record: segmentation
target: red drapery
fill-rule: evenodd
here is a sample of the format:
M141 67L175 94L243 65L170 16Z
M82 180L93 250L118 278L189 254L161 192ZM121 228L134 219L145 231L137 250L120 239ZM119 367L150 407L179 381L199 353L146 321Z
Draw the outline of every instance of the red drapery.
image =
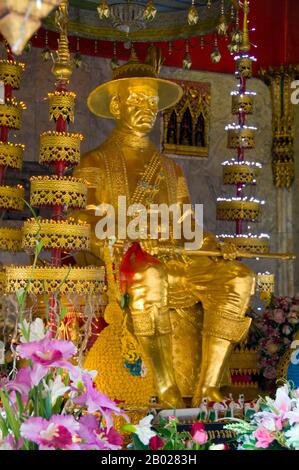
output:
M251 33L251 41L258 46L251 51L258 58L257 67L279 66L283 64L299 64L299 36L298 32L299 20L299 0L251 0L250 9L250 26L257 30ZM210 57L213 47L213 36L205 38L212 44L206 46L202 50L199 44L199 38L191 38L190 43L190 52L192 59L192 69L203 70L226 73L234 73L234 62L227 49L228 39L219 40L219 48L223 58L219 64L212 64ZM98 41L97 46L94 40L80 38L80 52L84 55L94 55L109 58L113 57L113 43L108 41ZM173 54L168 54L168 43L157 43L162 49L165 57L164 65L169 66L181 67L185 51L184 40L173 41ZM32 46L45 48L45 31L41 28L37 35L32 38ZM119 59L127 60L129 56L129 51L125 49L122 43L117 43L117 55ZM58 34L49 32L48 37L50 49L57 49L57 42ZM143 59L146 53L147 45L141 43L135 45L139 58ZM77 38L70 36L70 44L72 52L76 52Z

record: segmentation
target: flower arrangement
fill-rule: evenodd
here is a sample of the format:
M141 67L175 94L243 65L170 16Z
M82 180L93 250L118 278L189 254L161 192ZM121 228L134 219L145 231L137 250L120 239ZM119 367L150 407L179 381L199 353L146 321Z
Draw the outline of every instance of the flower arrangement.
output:
M96 372L84 370L73 364L76 348L72 342L51 338L51 331L46 331L42 319L37 319L30 324L24 319L20 325L21 334L20 343L16 349L17 354L27 365L12 373L14 375L0 381L0 449L45 450L114 450L121 449L123 444L123 437L113 428L113 415L122 416L128 421L124 411L119 408L117 404L95 388L94 379Z
M164 450L228 450L227 444L212 444L209 439L208 433L206 432L204 423L200 422L193 422L190 432L186 431L178 431L178 424L179 422L176 416L170 416L166 419L161 417L158 424L151 424L154 418L154 414L150 414L140 421L138 425L126 424L121 428L125 431L132 433L132 441L129 445L129 449L140 450L148 449L153 451Z
M299 389L293 390L288 383L277 389L275 399L268 397L261 399L259 404L261 411L253 412L250 420L248 421L238 419L234 419L234 423L226 425L224 427L236 433L239 444L238 450L260 450L264 449L271 450L299 450Z
M258 352L258 363L263 378L274 384L276 377L276 369L279 361L284 353L290 346L296 333L299 329L299 293L294 297L287 297L273 298L261 317L255 319L255 327L259 333L259 339L257 344Z

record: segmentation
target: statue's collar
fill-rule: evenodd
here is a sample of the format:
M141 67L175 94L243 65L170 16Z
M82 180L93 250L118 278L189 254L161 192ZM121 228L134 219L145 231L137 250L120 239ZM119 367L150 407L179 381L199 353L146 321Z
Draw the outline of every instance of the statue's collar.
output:
M130 147L138 149L139 148L147 148L151 146L152 145L148 136L147 135L143 136L139 136L135 134L120 130L121 129L114 129L111 135L111 139L118 144L119 144L123 147Z

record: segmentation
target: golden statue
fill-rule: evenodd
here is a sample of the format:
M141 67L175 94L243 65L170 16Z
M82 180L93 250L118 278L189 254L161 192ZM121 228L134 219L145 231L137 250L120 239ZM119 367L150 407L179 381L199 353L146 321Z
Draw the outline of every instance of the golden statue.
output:
M86 358L86 367L99 370L98 386L111 397L127 401L127 405L139 406L148 404L152 395L156 395L163 406L178 408L184 406L182 396L193 396L193 405L198 405L203 397L218 401L223 399L220 388L234 344L242 340L248 331L250 320L245 315L254 284L254 275L246 266L235 260L234 254L230 247L223 249L227 255L220 259L206 257L190 258L169 253L167 257L153 257L145 252L150 247L159 246L159 240L141 241L135 244L126 252L122 248L114 250L114 265L123 269L128 304L125 322L110 313L105 318L110 325L102 331ZM112 204L117 214L118 196L125 196L128 203L185 204L191 202L182 169L170 159L160 153L150 141L149 134L155 123L158 112L175 104L181 97L181 88L175 83L158 78L161 58L152 47L145 63L140 63L134 54L128 63L115 69L113 80L97 87L88 98L88 108L98 116L115 120L116 125L108 139L97 148L83 156L74 176L86 179L89 185L87 210L75 213L76 217L89 222L93 228L91 253L77 260L82 264L94 264L95 257L103 259L107 254L103 253L103 241L95 237L96 225L101 217L95 215L96 207L103 203ZM124 368L122 355L126 334L121 334L124 330L132 333L130 353L141 354L148 370L148 374L137 376ZM219 245L213 235L205 232L201 249L218 249ZM180 245L184 240L175 240ZM110 280L113 284L110 265Z

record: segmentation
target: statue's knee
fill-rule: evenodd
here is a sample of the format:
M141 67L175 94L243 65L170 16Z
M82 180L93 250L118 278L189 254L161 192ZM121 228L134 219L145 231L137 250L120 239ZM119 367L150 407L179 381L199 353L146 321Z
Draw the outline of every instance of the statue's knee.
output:
M240 263L237 263L236 281L239 285L241 281L242 282L243 288L249 295L253 295L254 294L255 286L255 273L248 267L244 264Z
M134 309L140 309L145 310L152 305L156 305L158 308L165 307L168 302L168 288L167 273L161 264L154 265L150 264L137 271L134 275L128 292L130 297L130 307Z

